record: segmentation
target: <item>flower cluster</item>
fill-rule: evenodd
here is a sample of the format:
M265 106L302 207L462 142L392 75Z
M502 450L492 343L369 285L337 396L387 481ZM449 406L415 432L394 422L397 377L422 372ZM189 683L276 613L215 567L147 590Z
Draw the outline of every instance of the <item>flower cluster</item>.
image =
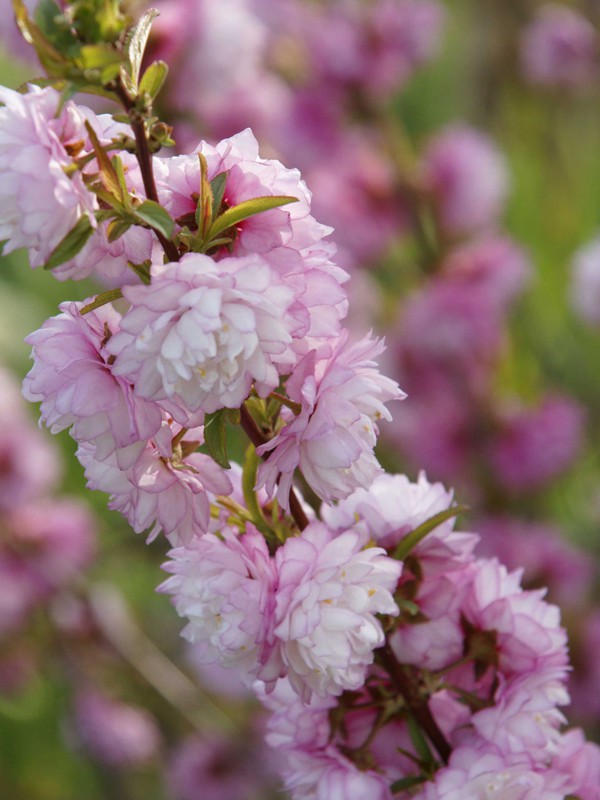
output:
M421 473L417 482L384 471L375 453L380 423L391 420L389 404L406 396L376 365L385 345L371 334L354 337L347 326L346 271L338 266L330 228L314 219L311 194L298 171L263 156L249 128L213 144L201 140L184 155L158 155L171 134L151 108L167 71L156 61L141 72L141 49L154 14L132 29L127 18L114 18L122 30L100 50L79 5L53 19L78 55L54 76L44 30L31 27L51 84L19 94L0 89L0 233L10 249L28 247L31 265L51 268L58 279L93 277L110 288L81 303L67 302L29 338L34 363L23 385L27 399L41 404L41 419L52 432L70 431L90 488L104 491L135 532L163 533L171 546L160 591L170 595L198 662L232 668L269 708L268 741L278 754L279 770L294 800L317 798L452 800L461 796L598 800L592 780L600 771L600 752L575 732L563 733L569 663L559 611L541 589L522 586L523 571L475 553L479 535L454 529L453 493ZM452 448L457 435L485 442L485 458L472 458L508 496L538 489L570 463L583 425L576 405L549 395L534 410L490 401L490 383L504 346L503 319L528 278L528 257L496 229L509 184L504 158L483 134L462 126L447 127L414 158L400 188L393 183L405 166L396 135L378 151L356 123L352 138L339 140L340 117L375 116L435 48L443 13L433 0L314 5L300 15L297 4L206 0L175 35L179 9L167 12L154 47L194 43L194 24L214 46L225 17L239 10L247 71L230 88L240 99L261 74L261 47L277 38L275 27L294 32L315 66L297 92L282 80L287 67L275 53L284 116L272 139L289 146L306 137L298 156L309 174L335 149L336 177L328 186L335 214L346 221L345 242L364 241L365 260L386 250L405 225L417 227L436 275L408 301L395 357L417 399L395 433L410 455L443 473L465 472L465 448ZM149 758L159 742L146 719L96 695L82 696L83 738L105 763ZM76 88L99 90L122 105L116 118L99 116L58 92L66 74ZM207 73L206 118L218 128L220 85L211 81L228 57L215 45L216 66L206 66L207 46L198 53ZM243 432L250 441L241 467L228 461ZM378 199L378 218L368 220L366 197ZM319 197L327 198L327 180L320 176ZM49 558L54 576L65 567ZM323 103L323 89L340 102ZM353 190L344 209L345 182ZM21 26L34 25L22 10Z

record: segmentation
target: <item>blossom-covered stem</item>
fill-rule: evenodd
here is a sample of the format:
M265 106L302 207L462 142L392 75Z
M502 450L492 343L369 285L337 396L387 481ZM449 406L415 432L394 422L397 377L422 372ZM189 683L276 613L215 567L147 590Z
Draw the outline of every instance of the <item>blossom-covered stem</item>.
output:
M244 431L254 446L257 448L266 443L267 439L262 434L244 403L240 408L241 416L241 424ZM289 503L291 513L298 527L302 531L308 526L309 521L299 501L293 488L290 488Z
M135 105L121 84L117 88L117 92L128 114L136 142L136 156L139 164L145 191L148 199L158 203L158 195L154 176L152 158L149 150L144 121L140 114L136 111ZM155 231L158 238L170 262L176 262L180 260L180 254L175 244L162 235L159 231Z
M386 670L405 701L410 711L437 751L443 762L447 763L451 754L451 748L445 737L434 718L425 699L421 696L416 678L410 667L406 667L399 664L390 646L387 641L377 652L381 664Z

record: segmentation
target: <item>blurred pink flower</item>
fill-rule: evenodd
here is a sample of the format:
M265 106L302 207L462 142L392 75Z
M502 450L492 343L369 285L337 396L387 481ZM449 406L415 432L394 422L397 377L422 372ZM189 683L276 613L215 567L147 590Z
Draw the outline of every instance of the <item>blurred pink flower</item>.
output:
M509 179L507 167L503 156L493 142L484 134L472 128L453 124L440 131L424 151L422 165L423 179L431 194L437 208L440 224L445 233L459 236L492 227L497 221L502 212L508 191Z
M564 5L549 3L540 7L536 16L523 32L521 43L521 61L524 77L531 84L539 86L571 89L590 84L598 72L598 35L592 23L577 11Z
M154 718L144 709L117 701L98 691L92 689L80 691L76 699L75 718L76 726L82 743L94 758L111 767L121 769L135 767L148 763L158 756L161 744L161 736Z
M488 456L496 478L503 487L512 492L521 493L538 489L567 470L576 457L582 445L584 429L584 412L581 406L567 396L548 395L536 409L516 409L505 414L500 420L499 430L489 444Z

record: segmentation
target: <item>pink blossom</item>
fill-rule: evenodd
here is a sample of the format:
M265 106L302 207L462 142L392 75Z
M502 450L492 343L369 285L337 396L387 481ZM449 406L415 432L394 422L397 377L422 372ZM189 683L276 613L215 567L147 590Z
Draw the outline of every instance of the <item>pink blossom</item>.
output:
M493 143L483 134L476 130L465 126L454 125L446 128L431 142L423 157L423 174L425 182L431 192L438 211L439 221L444 231L451 235L462 235L493 226L502 211L508 190L508 175L504 158Z
M120 316L109 304L84 315L80 313L84 303L64 303L59 307L62 313L46 321L39 330L29 335L26 340L33 348L34 365L24 380L23 391L26 398L34 402L41 401L41 418L53 434L68 428L75 441L90 443L95 449L95 458L101 461L115 453L120 466L129 468L144 449L147 439L157 433L161 424L161 411L156 405L134 396L133 388L129 382L114 373L107 344L111 337L119 329Z
M494 704L473 714L472 723L480 736L496 746L504 754L526 754L538 764L547 763L550 757L556 752L560 735L560 729L566 721L558 706L568 705L569 697L566 687L566 668L555 668L527 673L509 681L500 681L500 685L494 696Z
M173 546L186 543L208 531L211 497L231 492L231 484L225 472L209 456L196 452L184 455L182 447L192 442L200 444L191 438L173 446L173 439L181 430L174 430L165 420L160 431L150 440L136 462L128 470L120 468L114 456L99 462L93 448L83 443L75 454L84 467L88 488L110 493L109 507L122 513L137 534L151 527L149 537L150 542L162 530ZM198 433L201 439L201 432L193 431L190 436Z
M256 682L254 688L259 700L271 713L268 720L266 739L267 743L278 752L298 748L306 751L323 749L329 744L332 734L329 713L337 704L337 699L330 695L323 697L313 694L308 702L304 702L295 691L287 677L282 677L272 690L267 692L262 682Z
M397 615L398 609L392 595L401 572L402 564L387 557L383 548L362 549L366 539L356 530L335 534L322 523L313 522L299 536L288 539L275 555L278 579L275 635L281 643L281 657L286 667L288 678L295 691L307 702L313 692L321 696L341 694L344 689L358 689L363 685L367 668L373 661L373 651L384 642L384 634L376 613Z
M552 769L565 774L570 778L570 790L571 794L584 800L600 800L600 749L596 743L586 741L583 732L578 729L566 732L560 739L558 745L558 751L552 762Z
M425 577L419 584L412 601L418 606L420 616L415 619L407 616L390 637L390 644L400 662L432 670L442 669L460 658L464 650L465 636L461 618L462 606L473 577L473 566L468 564L459 569L450 568L447 572ZM406 569L400 584L400 592L405 582L410 586L414 579Z
M385 777L372 770L361 770L334 747L329 747L322 751L312 752L297 750L286 752L280 768L286 790L290 792L292 800L366 800L392 800L389 784Z
M75 104L69 101L61 106L61 95L52 88L39 89L33 86L25 95L3 87L0 90L0 101L5 105L0 110L0 240L5 240L4 253L23 247L28 248L32 268L44 263L54 248L83 215L92 215L93 199L86 189L80 173L66 174L73 165L71 153L82 147L86 138L83 117Z
M272 636L276 574L263 536L251 526L246 533L240 536L231 528L221 530L221 538L209 533L169 552L170 560L162 568L173 574L158 589L174 596L175 610L189 621L181 634L196 646L196 657L209 663L218 660L223 667L236 667L247 676L256 675L269 659L273 645Z
M597 74L598 60L597 61L598 36L592 23L575 10L556 3L548 3L541 6L537 15L523 32L521 46L521 60L524 76L529 83L539 86L572 89L590 84Z
M320 359L314 350L304 357L287 382L288 397L302 407L298 415L283 413L286 424L276 437L258 449L258 454L272 453L259 469L258 486L265 486L270 497L276 494L281 505L287 508L289 493L295 469L299 467L308 483L317 495L328 502L348 496L354 489L369 485L381 469L373 453L377 432L376 420L392 418L384 403L405 397L395 382L379 374L373 359L383 351L383 342L367 337L355 343L350 343L347 336L341 336L329 357Z
M504 756L491 744L478 742L476 746L464 746L455 749L448 765L437 772L432 781L427 783L422 791L415 796L415 800L490 800L494 798L510 800L563 800L568 790L568 783L563 775L543 767L535 768L527 758L516 759Z
M369 534L375 541L388 549L394 548L405 536L428 520L451 507L453 499L453 491L447 491L441 483L429 483L424 472L420 472L417 482L412 482L404 475L383 474L376 477L369 489L361 488L335 505L322 507L321 515L330 527L339 530L355 525ZM432 530L411 552L422 561L422 565L429 572L437 562L442 570L448 571L449 560L467 562L478 539L478 535L453 531L454 520L449 519Z
M267 264L258 256L224 259L217 263L207 256L189 252L179 263L152 267L152 283L148 286L124 287L123 292L132 305L121 321L121 330L106 346L116 357L114 373L134 382L136 394L148 400L172 400L191 411L213 412L224 407L238 408L248 395L253 383L261 396L265 396L279 384L278 365L295 359L289 353L291 320L285 315L293 300L293 292L282 284Z
M329 713L335 706L335 700L331 697L313 696L307 704L299 699L287 679L281 679L272 693L266 694L258 686L258 693L262 703L272 712L268 722L267 743L276 750L276 766L293 800L363 800L391 800L388 779L372 770L361 771L339 751L333 740Z
M560 626L560 609L543 601L545 590L525 591L520 586L522 569L511 573L494 559L482 560L477 561L477 573L471 583L461 609L467 621L481 631L496 631L499 669L507 676L511 676L552 667L563 667L567 664L566 633Z
M80 692L76 700L76 709L75 720L81 741L95 758L112 767L125 768L147 763L158 755L160 744L160 733L155 721L147 711L115 700L97 691L87 690Z
M336 247L326 239L331 229L317 222L310 213L311 195L297 170L285 168L279 161L260 158L256 139L250 130L245 130L213 146L201 141L196 152L189 155L156 160L159 193L162 201L175 219L193 229L200 175L198 152L206 158L209 181L221 174L226 175L223 203L229 207L257 197L279 195L296 197L296 202L251 216L236 226L236 235L232 248L236 256L259 254L277 274L282 282L294 291L294 301L287 311L296 321L296 338L314 337L318 339L338 335L340 320L346 315L347 303L342 285L347 279L347 274L332 262ZM229 252L222 247L215 257L221 258Z

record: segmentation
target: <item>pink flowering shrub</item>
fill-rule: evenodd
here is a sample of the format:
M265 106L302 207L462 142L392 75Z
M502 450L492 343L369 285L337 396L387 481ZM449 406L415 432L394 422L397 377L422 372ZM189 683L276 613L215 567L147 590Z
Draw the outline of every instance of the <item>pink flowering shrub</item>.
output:
M40 405L41 420L53 432L70 431L90 489L107 492L110 505L151 542L162 532L170 545L161 592L170 596L197 663L232 669L271 713L265 725L279 773L293 800L408 800L593 798L600 750L565 730L569 658L560 612L539 587L522 586L523 570L477 553L478 533L457 529L454 492L420 473L417 481L385 471L375 450L381 426L393 419L387 404L406 397L396 381L378 371L383 339L349 332L345 271L338 266L330 228L313 217L312 195L297 170L263 157L250 128L211 144L203 140L186 155L163 155L172 133L153 104L167 74L164 64L142 60L153 12L135 24L116 8L90 22L91 5L67 3L37 25L17 3L20 24L39 52L50 86L21 94L0 89L0 232L9 250L26 246L33 266L43 265L61 279L94 276L109 288L81 303L69 302L27 339L34 353L23 394ZM393 242L410 255L407 234L420 241L423 270L435 273L429 282L418 279L398 322L399 339L390 358L414 398L394 436L433 472L482 474L486 501L540 488L570 465L581 439L582 419L576 403L546 394L532 413L494 398L494 378L509 343L504 320L530 278L528 256L498 230L510 183L503 155L484 134L459 124L444 129L414 154L394 127L363 135L361 120L382 115L395 90L434 51L443 14L436 2L323 3L304 12L287 0L273 8L259 0L206 1L167 8L153 48L170 56L181 46L203 71L207 123L217 128L236 116L235 102L264 77L262 60L279 21L315 59L298 92L274 49L279 78L266 83L283 102L274 141L308 141L298 158L310 175L325 153L335 176L315 181L346 229L347 264L382 255ZM7 507L7 526L22 526L13 539L35 554L0 547L7 638L41 602L86 564L92 553L75 510ZM188 707L189 687L126 617L114 596L104 610L101 593L68 598L55 612L58 627L72 637L106 636L195 726L199 718ZM82 742L98 761L118 768L157 757L160 740L151 720L99 693L81 692L75 712ZM174 795L189 797L189 772L227 759L227 747L216 744L186 756L172 777ZM55 87L99 93L120 106L114 117L100 116L59 94ZM239 25L244 69L232 83L226 75L232 25ZM353 137L339 135L344 117L353 118ZM243 439L246 450L239 467L229 461ZM220 97L230 89L230 116L220 113ZM207 777L204 794L219 795ZM373 197L381 212L370 218Z

